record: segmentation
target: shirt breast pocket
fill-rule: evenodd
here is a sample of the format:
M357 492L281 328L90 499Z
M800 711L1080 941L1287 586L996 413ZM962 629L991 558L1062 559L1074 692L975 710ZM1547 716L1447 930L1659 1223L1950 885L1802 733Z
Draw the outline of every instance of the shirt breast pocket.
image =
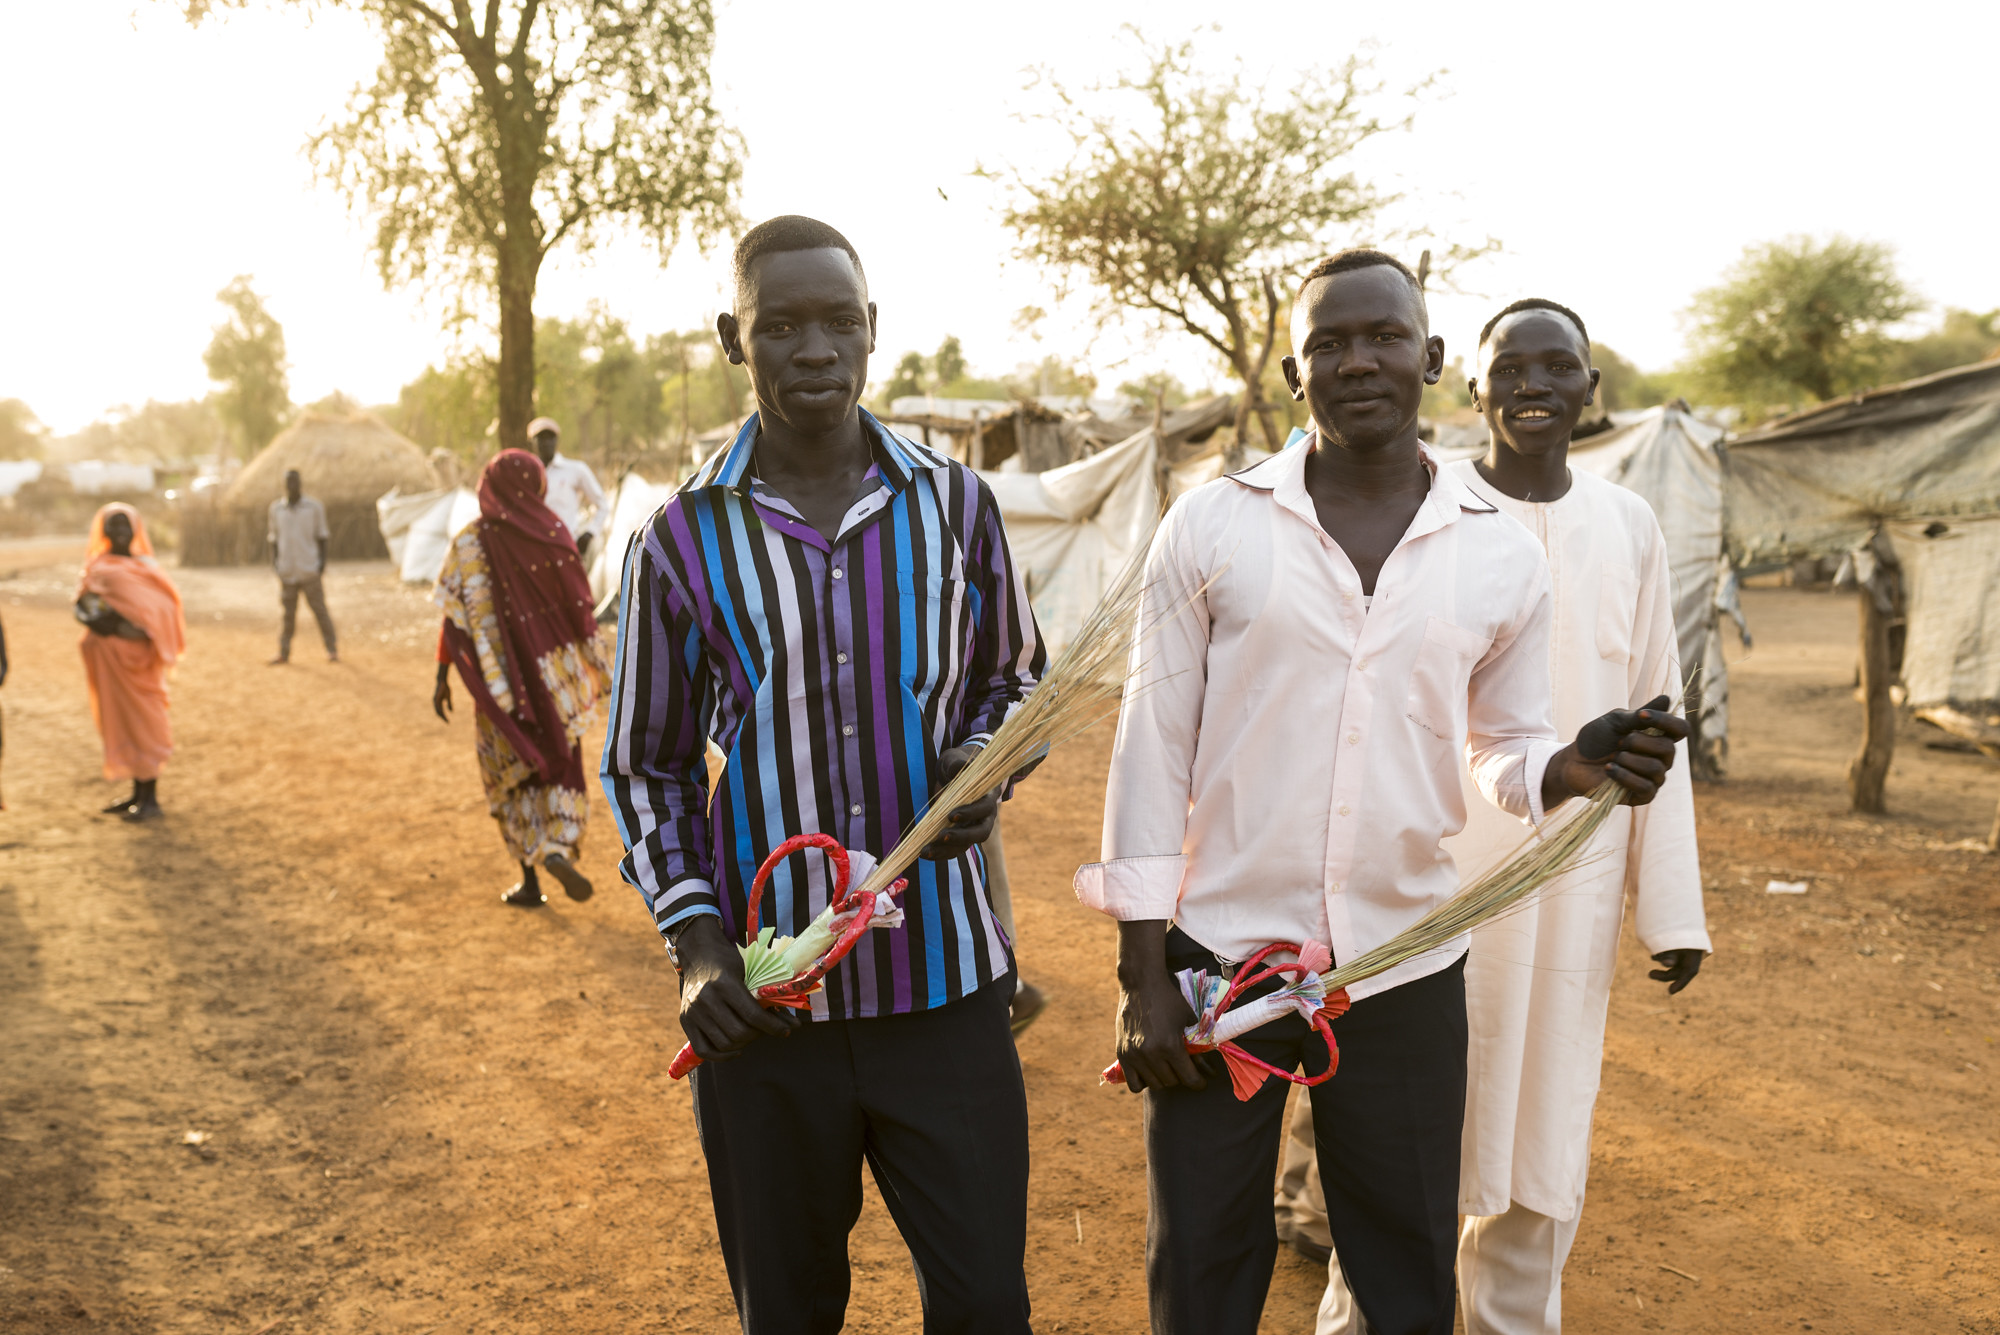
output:
M1603 659L1620 663L1630 663L1634 652L1634 624L1637 616L1638 580L1633 570L1621 564L1605 563L1599 567L1600 584L1596 623L1597 650Z
M1406 707L1407 716L1425 730L1448 742L1457 738L1457 721L1465 714L1470 673L1492 644L1490 638L1438 617L1431 616L1412 670Z
M896 572L897 625L883 627L881 633L892 638L888 648L900 662L902 678L916 688L934 687L962 671L962 658L970 649L969 587L966 581L935 572L900 569Z

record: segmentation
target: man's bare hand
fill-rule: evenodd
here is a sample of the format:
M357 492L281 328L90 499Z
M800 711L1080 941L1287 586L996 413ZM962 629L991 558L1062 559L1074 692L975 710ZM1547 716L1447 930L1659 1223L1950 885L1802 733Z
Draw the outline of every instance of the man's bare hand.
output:
M1205 1089L1207 1082L1200 1066L1185 1047L1185 1030L1197 1019L1165 965L1165 935L1170 924L1164 921L1121 922L1118 969L1120 995L1116 1021L1117 1055L1129 1089L1135 1093L1147 1088L1163 1089L1179 1086L1194 1090Z
M1674 995L1688 986L1701 970L1705 952L1698 949L1685 948L1661 952L1652 956L1663 968L1648 971L1648 977L1652 980L1667 983L1667 995Z
M723 932L719 918L706 914L693 920L676 938L676 949L682 961L680 988L680 1023L687 1041L705 1062L729 1060L761 1035L783 1036L803 1022L797 1011L764 1009L744 983L742 957Z
M998 788L951 811L949 829L923 848L920 855L925 860L948 861L990 837L999 811L1001 795ZM976 754L975 748L955 747L943 752L939 758L937 791L942 791Z
M1656 796L1675 760L1675 744L1691 733L1687 720L1671 713L1671 699L1664 694L1637 711L1613 711L1585 724L1574 741L1551 759L1543 784L1544 807L1553 807L1573 796L1587 796L1609 779L1625 789L1624 800L1629 805L1646 805Z

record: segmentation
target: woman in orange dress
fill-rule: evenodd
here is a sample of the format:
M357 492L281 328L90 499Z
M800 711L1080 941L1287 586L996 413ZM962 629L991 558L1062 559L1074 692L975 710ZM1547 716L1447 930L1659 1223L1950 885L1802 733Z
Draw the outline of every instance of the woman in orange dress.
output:
M75 612L88 629L81 643L92 714L103 741L105 777L134 782L131 795L103 809L135 823L161 815L156 793L158 774L172 751L167 680L169 669L185 655L186 631L180 595L154 560L142 517L129 505L115 503L104 506L94 517Z

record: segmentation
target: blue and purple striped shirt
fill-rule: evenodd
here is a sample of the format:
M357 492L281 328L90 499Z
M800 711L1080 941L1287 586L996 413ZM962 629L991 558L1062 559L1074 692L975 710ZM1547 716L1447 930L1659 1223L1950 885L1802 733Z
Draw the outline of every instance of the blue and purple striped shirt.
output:
M848 847L883 856L928 803L943 750L984 741L1035 684L1046 658L991 490L968 468L892 433L862 412L876 461L832 544L751 473L756 416L634 536L624 560L616 667L602 780L628 850L620 872L638 888L661 931L700 913L720 914L726 932L740 941L749 884L767 852L795 833L828 832ZM919 861L909 874L904 928L868 932L814 999L813 1017L863 1017L938 1008L1006 974L1012 952L991 911L978 849L946 862ZM825 906L832 881L824 857L797 854L771 877L760 922L793 936ZM728 760L711 801L704 750L712 737Z

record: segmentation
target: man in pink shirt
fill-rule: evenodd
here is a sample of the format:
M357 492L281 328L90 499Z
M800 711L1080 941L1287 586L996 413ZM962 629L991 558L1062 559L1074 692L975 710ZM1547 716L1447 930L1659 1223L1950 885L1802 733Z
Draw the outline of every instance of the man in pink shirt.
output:
M1315 431L1277 457L1183 497L1163 522L1149 558L1146 639L1119 726L1107 798L1102 862L1078 871L1078 897L1120 921L1118 1054L1133 1090L1144 1090L1149 1176L1148 1274L1155 1335L1249 1335L1256 1330L1278 1247L1268 1201L1287 1088L1274 1080L1246 1102L1184 1051L1182 1030L1194 1021L1173 976L1187 967L1226 971L1273 941L1320 940L1343 962L1389 940L1460 889L1444 840L1465 822L1460 755L1487 799L1526 822L1611 778L1646 803L1664 782L1686 725L1658 702L1591 720L1567 747L1555 738L1549 699L1550 580L1542 549L1520 525L1438 468L1417 439L1417 405L1444 365L1415 276L1390 256L1365 249L1335 256L1309 273L1294 304L1287 382L1311 410ZM1334 1026L1343 1053L1338 1075L1311 1091L1331 1233L1363 1315L1379 1335L1450 1335L1467 1036L1461 940L1351 988L1352 1008ZM1256 1031L1241 1044L1280 1069L1323 1070L1324 1048L1296 1016Z

